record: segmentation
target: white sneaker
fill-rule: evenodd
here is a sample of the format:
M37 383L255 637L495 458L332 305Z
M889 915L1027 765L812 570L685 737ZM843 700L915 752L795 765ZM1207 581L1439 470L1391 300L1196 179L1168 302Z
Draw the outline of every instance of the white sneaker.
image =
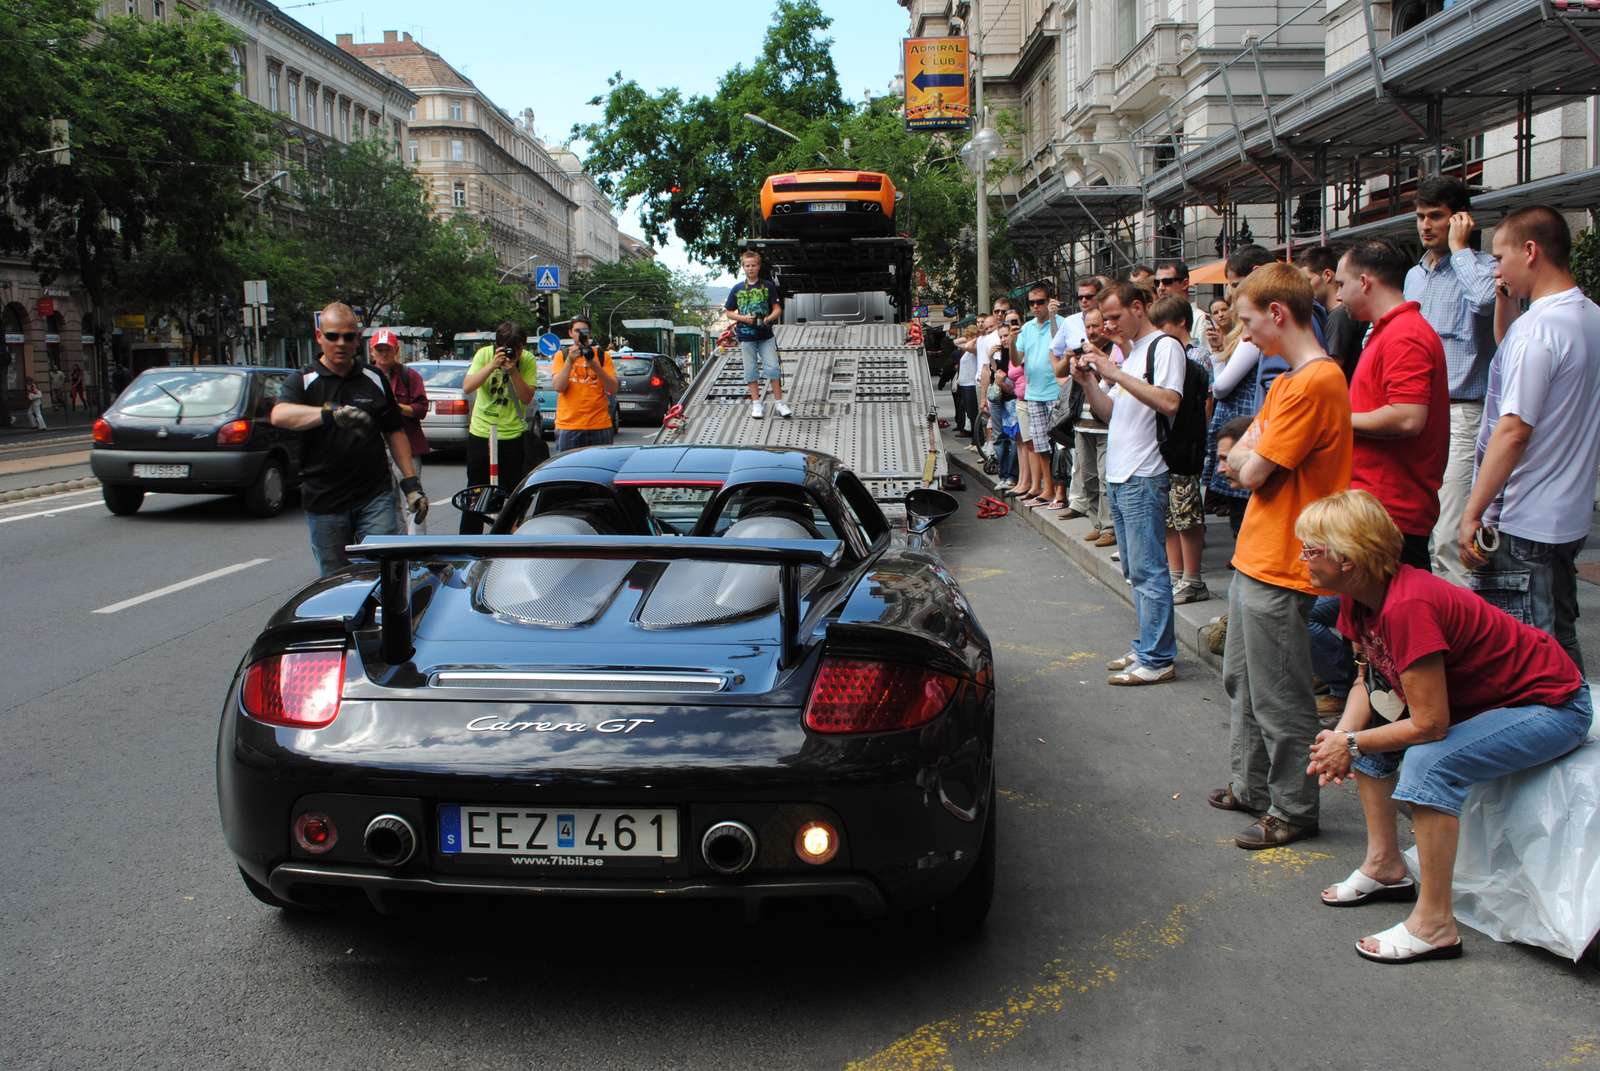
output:
M765 408L763 402L759 401L752 402L750 416L754 419L760 419L764 418L765 412Z
M1014 486L1010 481L1003 480L996 484L996 491L1002 491L1007 490Z
M792 418L793 414L791 408L782 400L775 401L775 408L778 415L784 418Z

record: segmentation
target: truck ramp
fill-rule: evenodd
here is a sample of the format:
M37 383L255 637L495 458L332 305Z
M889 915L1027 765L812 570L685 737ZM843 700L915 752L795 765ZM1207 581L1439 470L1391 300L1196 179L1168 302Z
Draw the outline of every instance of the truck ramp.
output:
M774 327L783 375L785 399L793 409L793 418L777 417L766 384L762 384L767 417L752 420L741 354L737 348L719 352L695 378L683 400L684 420L682 428L663 428L655 440L662 444L798 447L830 454L849 466L890 513L909 490L926 485L941 486L948 468L936 424L936 407L923 348L906 343L904 324L787 324Z

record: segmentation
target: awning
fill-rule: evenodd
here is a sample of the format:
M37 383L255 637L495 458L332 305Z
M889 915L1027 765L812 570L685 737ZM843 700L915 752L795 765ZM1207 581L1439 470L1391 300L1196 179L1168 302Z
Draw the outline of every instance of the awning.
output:
M1191 269L1189 279L1190 285L1225 285L1227 281L1225 272L1226 258L1205 265L1197 269Z
M1072 242L1098 238L1110 240L1112 231L1127 217L1143 209L1144 193L1140 186L1067 185L1062 176L1050 178L1023 195L1006 212L1011 239L1024 245L1053 249Z

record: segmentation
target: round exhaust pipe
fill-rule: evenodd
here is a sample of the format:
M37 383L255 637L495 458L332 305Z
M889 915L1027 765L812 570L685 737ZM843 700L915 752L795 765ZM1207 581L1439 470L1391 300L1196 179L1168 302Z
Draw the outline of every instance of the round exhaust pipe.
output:
M369 856L380 865L398 867L409 861L415 853L418 840L412 825L404 818L390 813L376 816L367 826L364 837L364 845Z
M748 826L736 821L724 821L715 824L707 830L702 840L702 855L707 864L716 872L727 875L736 874L748 868L755 858L757 847L756 836Z

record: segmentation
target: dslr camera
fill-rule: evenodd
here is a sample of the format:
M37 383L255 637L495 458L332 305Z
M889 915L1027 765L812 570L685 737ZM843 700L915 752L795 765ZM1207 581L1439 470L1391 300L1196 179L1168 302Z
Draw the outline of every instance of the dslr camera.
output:
M594 348L591 342L591 332L587 330L579 330L577 338L579 355L586 359L591 359L594 355Z

